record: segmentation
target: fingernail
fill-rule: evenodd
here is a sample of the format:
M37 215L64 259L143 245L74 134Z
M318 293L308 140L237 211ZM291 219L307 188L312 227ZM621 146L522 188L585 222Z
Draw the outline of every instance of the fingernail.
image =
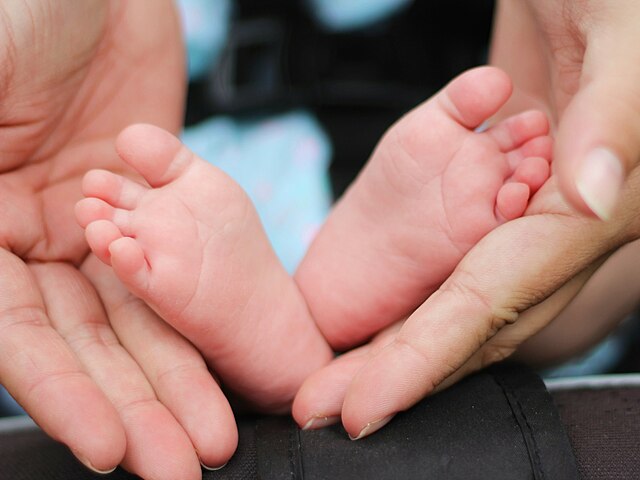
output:
M374 421L367 424L360 432L356 437L348 436L352 440L358 440L371 434L375 432L383 427L390 422L394 415L389 416L384 418L380 420Z
M94 472L98 474L105 475L112 473L117 467L118 466L114 466L113 468L106 470L102 470L98 469L92 465L90 461L83 456L79 454L72 450L73 455L84 465L89 469Z
M615 154L606 148L599 147L592 150L584 159L578 171L575 184L580 195L589 208L602 220L609 220L613 211L623 184L623 170L622 163Z
M302 428L302 430L311 430L318 429L335 424L339 422L340 418L339 416L315 416L310 419Z
M208 471L215 471L220 470L226 466L228 462L227 462L220 466L216 467L212 467L205 465L201 460L200 463L202 467L203 468Z

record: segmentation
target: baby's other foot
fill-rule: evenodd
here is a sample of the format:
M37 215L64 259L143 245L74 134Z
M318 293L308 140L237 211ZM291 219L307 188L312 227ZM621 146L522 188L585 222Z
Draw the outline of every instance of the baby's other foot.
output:
M493 67L481 67L462 74L435 96L406 115L385 134L362 172L337 205L314 241L295 276L317 324L331 345L340 349L359 343L375 332L409 314L448 277L465 253L485 235L504 221L515 219L524 213L530 197L548 178L552 144L545 115L540 112L530 111L510 118L483 132L475 130L499 109L511 95L511 83L506 74Z
M84 199L78 203L76 213L92 251L104 262L111 265L117 275L130 291L147 302L156 312L199 349L210 366L230 389L263 410L280 411L286 409L303 380L312 372L329 361L332 353L311 318L301 294L276 257L263 230L254 207L242 189L223 172L194 155L168 132L149 125L135 125L122 132L116 142L118 155L147 181L145 185L106 171L94 170L86 175L83 184Z

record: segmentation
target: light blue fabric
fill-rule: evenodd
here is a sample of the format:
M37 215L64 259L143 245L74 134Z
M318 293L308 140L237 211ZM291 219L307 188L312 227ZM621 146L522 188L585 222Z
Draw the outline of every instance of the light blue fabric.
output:
M414 0L307 0L307 2L318 21L326 28L335 31L344 31L362 28L376 23L390 16L411 5Z
M563 364L545 371L541 373L544 378L557 378L601 374L610 372L621 360L623 356L640 338L640 318L636 313L627 318L611 333L603 340L588 351L571 359Z
M0 384L0 416L6 416L21 415L25 413L22 409L9 394Z
M315 233L327 216L331 203L331 193L328 175L328 168L331 152L329 141L319 124L309 112L295 111L275 117L250 121L240 121L227 117L214 118L185 130L182 137L185 144L200 156L223 170L238 182L252 199L275 251L289 272L293 272L304 254Z
M327 216L331 202L331 193L328 175L328 168L331 152L330 144L323 130L312 115L304 111L296 111L271 118L241 121L226 117L214 118L185 130L183 140L196 153L220 168L237 181L248 194L254 203L276 252L289 272L293 272L304 254L312 238ZM0 415L16 415L24 412L0 385Z
M543 378L558 378L601 374L609 372L616 364L620 359L625 350L619 338L611 337L604 340L588 352L552 369L542 372Z
M178 0L177 4L181 13L183 32L187 48L189 78L193 80L203 77L215 63L227 39L232 11L232 0Z

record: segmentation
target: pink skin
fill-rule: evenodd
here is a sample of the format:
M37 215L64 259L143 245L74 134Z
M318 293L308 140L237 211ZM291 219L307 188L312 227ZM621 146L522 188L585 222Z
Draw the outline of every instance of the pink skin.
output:
M229 387L263 409L276 412L285 408L304 378L328 362L332 354L314 326L299 291L277 261L265 237L252 205L238 186L218 170L194 156L172 136L154 127L139 124L124 131L116 142L120 157L142 175L151 188L104 171L92 171L84 178L83 191L88 198L78 203L76 214L97 257L112 266L119 279L199 348ZM374 158L320 235L319 242L344 221L345 233L361 240L364 232L374 248L368 252L375 258L385 251L383 272L408 276L402 302L426 290L435 275L419 275L419 264L410 265L413 255L431 249L439 253L428 266L443 278L465 252L489 230L524 213L530 195L547 179L550 144L545 117L535 111L516 116L481 134L472 130L494 113L510 95L510 84L506 76L496 69L484 68L468 72L428 103L408 115L382 140ZM334 244L358 253L362 248L354 242L343 242L339 235ZM366 262L358 264L347 261L342 265L368 275ZM412 223L414 205L427 205L426 213ZM374 309L379 292L366 286ZM341 259L328 248L330 259ZM422 132L424 124L431 126L431 132ZM417 162L426 155L430 162ZM379 317L391 315L384 309ZM383 233L375 228L384 223ZM405 271L394 267L409 265Z
M161 129L148 125L134 125L121 133L116 142L118 155L146 179L150 187L106 171L95 170L88 173L83 180L83 192L87 198L78 203L76 213L79 223L86 228L86 240L99 259L112 266L115 273L130 291L145 301L163 318L196 346L227 387L263 411L282 412L288 409L295 393L305 378L330 360L333 355L310 316L305 303L293 280L282 267L271 248L251 202L241 188L222 172L193 154L172 135Z
M466 252L485 235L499 225L522 215L530 198L548 178L552 141L547 135L549 126L544 114L532 110L509 118L480 134L474 130L499 110L511 95L511 82L504 73L494 67L481 67L462 74L435 96L409 113L386 133L363 171L335 208L316 238L296 274L296 280L322 333L335 349L345 349L361 343L382 328L407 316L446 279Z
M530 0L516 1L497 1L491 52L491 62L502 67L512 76L518 90L503 113L519 111L536 105L548 112L557 129L554 150L554 167L561 193L573 208L589 216L610 219L620 199L626 178L640 162L640 88L637 80L640 76L640 50L629 48L640 40L640 31L637 27L640 14L640 2L633 0L610 1L604 0Z

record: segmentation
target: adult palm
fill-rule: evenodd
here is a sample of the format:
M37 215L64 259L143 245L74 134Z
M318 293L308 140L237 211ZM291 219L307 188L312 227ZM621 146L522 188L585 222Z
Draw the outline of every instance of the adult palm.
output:
M88 248L74 218L73 206L81 196L81 178L88 169L102 166L119 172L125 169L112 147L119 130L134 122L150 122L176 132L181 121L184 92L184 61L177 20L171 0L109 1L11 0L0 3L0 202L0 381L46 432L66 444L88 467L104 472L120 464L146 478L200 478L197 451L203 464L222 465L234 451L236 440L231 411L202 360L193 347L126 292L111 273L88 256ZM228 431L222 442L209 431ZM190 392L176 396L175 388Z
M77 263L86 256L87 249L69 206L80 194L79 179L88 168L102 165L118 169L124 168L111 146L115 135L126 125L139 121L150 121L175 131L180 125L184 87L183 58L175 17L169 2L77 2L45 0L13 0L0 6L0 52L4 73L0 78L0 166L3 188L9 195L3 202L3 216L11 215L2 227L2 244L23 258L39 260L69 260ZM14 226L27 222L28 228L19 230ZM8 202L18 197L20 202Z

